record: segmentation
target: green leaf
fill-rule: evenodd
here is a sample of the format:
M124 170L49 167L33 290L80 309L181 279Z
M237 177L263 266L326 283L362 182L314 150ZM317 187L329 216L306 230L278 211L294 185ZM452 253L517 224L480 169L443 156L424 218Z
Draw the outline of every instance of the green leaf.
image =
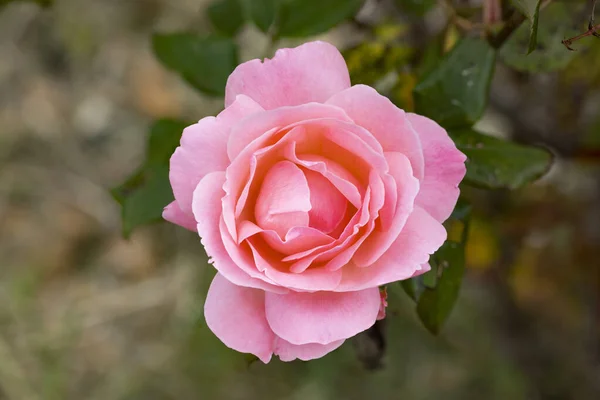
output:
M441 274L434 289L426 287L420 297L417 304L417 312L425 327L434 334L438 334L451 312L458 297L465 267L464 243L459 243L448 241L431 257L432 270L437 270L437 274Z
M237 46L230 38L210 37L202 37L192 33L173 33L171 34L154 34L152 39L153 49L158 59L168 68L179 73L184 79L197 89L209 95L218 96L224 95L226 81L228 77L238 64Z
M248 13L253 22L262 32L267 33L274 22L276 17L278 5L282 0L244 0Z
M120 185L110 190L110 192L114 199L122 206L127 198L134 190L142 185L144 181L144 172L142 167L138 171L133 174L124 182Z
M435 120L446 128L470 126L480 118L484 111L487 104L490 82L493 75L495 60L495 52L483 39L469 38L464 38L438 64L436 68L429 71L417 84L414 90L416 112L429 117Z
M582 21L579 17L583 5L559 2L550 4L543 12L543 18L537 29L535 52L526 55L526 49L530 48L531 29L526 25L521 25L502 47L499 52L500 59L509 66L517 70L529 72L548 72L563 69L570 63L577 53L568 51L561 42L565 38L574 36L580 33ZM584 40L578 43L578 49L584 48L587 44Z
M425 288L421 276L416 277L400 281L401 285L407 295L416 302L418 301L421 295Z
M243 25L245 21L244 11L242 7L241 0L218 0L209 6L206 11L208 17L212 24L218 32L228 36L234 36L240 29Z
M364 0L281 0L279 19L277 23L277 37L305 37L323 33L336 25L353 16L359 11L363 4Z
M461 197L460 196L450 218L461 221L466 221L469 216L471 212L472 208L471 204Z
M435 255L430 259L432 268L429 272L412 278L401 281L400 283L406 294L416 302L419 302L419 300L426 288L433 289L437 287L439 281L438 277L439 265L436 264L436 257ZM462 233L460 237L462 242L466 241L467 235L467 224L472 208L471 204L462 197L460 197L457 202L456 206L447 222L452 222L459 221L463 223Z
M537 37L539 21L539 13L542 0L511 0L513 4L529 21L529 36L527 50L527 54L529 54L536 50L537 44Z
M192 124L186 122L170 119L162 119L155 122L150 131L148 142L146 163L153 165L168 165L170 158L179 144L183 129Z
M462 129L464 130L451 131L450 135L458 148L467 156L467 170L465 179L466 183L476 186L494 189L502 188L515 189L520 187L537 179L546 173L552 164L552 155L544 149L535 147L521 145L479 133L471 129Z
M395 0L395 4L402 10L416 16L423 16L437 4L437 0Z
M528 54L532 53L536 49L537 45L537 37L539 21L539 17L540 7L542 0L537 0L537 4L534 11L533 15L531 19L531 25L529 41L528 50Z
M161 220L162 212L165 206L169 204L173 199L169 178L169 160L179 143L183 129L191 123L169 119L162 119L155 122L150 130L145 162L143 166L133 174L122 184L110 191L112 195L122 208L122 216L123 236L128 237L134 228L141 225Z
M122 207L122 219L123 235L127 238L135 227L142 225L161 220L162 212L165 206L174 200L169 180L169 170L168 166L159 166L155 165L147 168L143 173L142 177L136 179L136 187L128 188L126 197L123 198Z

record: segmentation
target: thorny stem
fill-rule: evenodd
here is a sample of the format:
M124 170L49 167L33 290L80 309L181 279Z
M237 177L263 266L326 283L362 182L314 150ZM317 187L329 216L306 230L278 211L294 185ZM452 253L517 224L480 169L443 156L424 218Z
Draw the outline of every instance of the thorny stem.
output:
M590 36L600 37L600 24L594 26L595 7L596 7L597 0L594 0L590 20L587 31L581 34L568 39L563 40L562 43L567 49L571 51L575 51L575 49L571 48L572 43L585 37Z

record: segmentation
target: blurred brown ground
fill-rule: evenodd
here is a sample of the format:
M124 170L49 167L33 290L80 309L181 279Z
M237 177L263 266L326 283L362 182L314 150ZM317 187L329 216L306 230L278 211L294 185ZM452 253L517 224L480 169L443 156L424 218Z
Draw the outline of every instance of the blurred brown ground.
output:
M410 304L401 291L392 290L386 328L387 347L382 370L365 370L350 343L326 358L309 363L248 363L248 358L225 348L203 324L202 301L212 273L196 235L165 223L138 229L129 241L120 237L119 208L106 190L120 182L142 161L147 127L154 118L169 116L195 120L219 111L222 102L203 98L158 64L149 50L149 34L154 30L192 29L201 32L209 29L201 12L203 0L59 0L50 11L25 3L8 5L0 14L0 399L345 399L600 399L600 73L597 65L586 66L582 52L566 72L526 76L498 67L489 111L480 125L489 131L521 142L548 145L557 153L557 162L549 175L536 184L513 193L467 190L467 195L474 200L476 217L469 244L469 269L459 302L441 338L433 338L421 327ZM262 54L264 39L249 27L241 36L243 59ZM351 30L345 25L326 37L340 45Z

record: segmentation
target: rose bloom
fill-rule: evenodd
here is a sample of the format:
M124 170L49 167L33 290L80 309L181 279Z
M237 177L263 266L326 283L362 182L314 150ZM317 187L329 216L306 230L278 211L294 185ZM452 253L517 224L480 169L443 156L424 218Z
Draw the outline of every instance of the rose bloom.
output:
M458 151L444 129L426 117L404 112L372 88L364 85L351 86L346 63L336 47L324 42L311 42L292 49L280 49L272 60L252 60L238 66L227 81L224 110L216 117L207 117L186 128L170 163L170 180L176 200L164 208L164 219L197 232L217 273L210 287L204 308L207 325L224 344L237 351L254 354L266 364L275 353L283 361L316 359L339 347L347 339L371 327L378 317L384 316L385 299L378 286L416 276L429 270L428 259L447 239L442 222L450 216L459 195L458 185L465 174L465 156Z

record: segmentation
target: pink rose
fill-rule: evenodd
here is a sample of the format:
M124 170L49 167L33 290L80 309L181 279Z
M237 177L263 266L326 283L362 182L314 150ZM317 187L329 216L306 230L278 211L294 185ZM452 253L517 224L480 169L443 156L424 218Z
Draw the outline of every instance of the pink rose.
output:
M204 306L207 325L227 346L241 352L252 353L266 363L274 353L283 361L316 359L339 347L345 340L369 328L383 312L379 286L429 271L428 258L447 238L442 222L450 216L459 195L458 185L465 173L465 156L458 151L444 129L428 118L404 112L367 85L351 86L345 61L336 48L325 42L311 42L292 49L280 49L272 60L252 60L237 67L227 81L225 108L217 117L208 117L185 129L179 146L170 160L170 180L176 200L164 209L164 219L198 232L208 255L218 272L212 283Z

